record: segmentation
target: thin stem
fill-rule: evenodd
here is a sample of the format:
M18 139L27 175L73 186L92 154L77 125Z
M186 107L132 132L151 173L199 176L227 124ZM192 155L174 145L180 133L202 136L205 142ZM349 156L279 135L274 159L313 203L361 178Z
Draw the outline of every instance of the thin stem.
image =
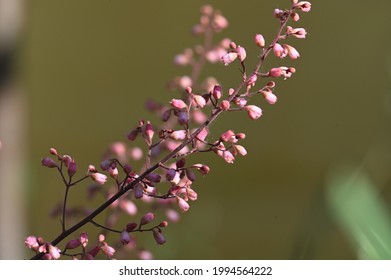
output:
M70 186L68 185L67 184L64 197L62 213L62 222L61 220L62 226L62 231L63 233L66 229L66 225L65 227L66 221L66 207L68 195L69 190Z

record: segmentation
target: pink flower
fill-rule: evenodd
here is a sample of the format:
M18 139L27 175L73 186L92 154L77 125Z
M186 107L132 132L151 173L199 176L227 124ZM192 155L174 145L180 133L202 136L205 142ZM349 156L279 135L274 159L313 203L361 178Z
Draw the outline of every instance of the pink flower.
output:
M287 44L284 44L284 48L287 50L288 54L291 59L298 59L296 58L300 57L300 55L298 51L293 47Z
M81 244L80 239L75 239L68 241L65 247L65 249L74 249L80 246Z
M239 60L242 62L245 60L246 56L246 52L245 48L244 48L240 46L239 45L236 49L236 51L238 55Z
M253 87L255 84L257 80L257 76L258 75L254 74L250 76L247 81L247 85Z
M88 244L88 237L87 233L81 233L79 238L82 246L83 247L85 248Z
M37 237L33 236L28 236L27 238L26 236L25 242L25 246L26 246L30 249L35 251L38 250L38 249L40 245L39 245Z
M192 96L195 103L197 107L203 108L206 104L206 100L200 95L194 95Z
M182 211L183 212L184 212L188 211L190 207L188 203L182 198L178 196L176 197L177 199L177 203L179 207Z
M52 258L53 259L59 259L61 255L60 254L61 250L58 248L54 246L49 243L48 246L48 252Z
M115 251L115 249L110 246L105 242L103 242L100 248L105 255L110 258L114 255Z
M239 145L234 145L235 151L239 153L239 154L243 156L247 155L247 151L246 150L243 146Z
M273 50L275 55L280 58L285 58L288 52L287 51L281 44L277 43L275 45L274 43Z
M248 115L251 119L255 120L261 117L262 115L262 109L254 105L248 105L243 108L248 112Z
M176 108L177 109L182 109L187 108L187 106L185 102L183 100L179 99L172 99L170 103L172 107Z
M107 176L103 174L99 173L94 173L90 174L91 178L97 183L101 185L105 184L107 180Z
M169 137L175 140L181 140L185 139L187 135L187 131L185 130L176 130L178 131L173 131L173 132L169 134Z
M300 39L304 39L305 38L307 33L305 29L303 28L293 28L289 26L287 26L287 30L286 31L287 35L291 35L295 37Z
M225 111L229 110L230 108L230 102L227 100L223 100L221 103L220 108Z
M154 131L152 126L150 122L148 121L145 127L145 132L144 130L145 138L146 140L149 145L153 144L152 143L153 138L154 134Z
M235 52L228 52L228 53L222 56L221 59L223 62L225 66L227 66L234 61L235 61L238 56L239 55Z
M220 141L224 142L228 142L235 143L238 141L235 135L235 133L231 130L229 130L221 134L220 139Z
M121 243L124 245L130 243L131 239L129 233L125 230L121 232Z
M274 104L277 102L277 96L272 93L273 92L267 91L262 91L263 94L265 99L268 103L273 105Z
M73 177L75 174L77 170L77 165L75 161L71 161L68 165L68 171L67 169L69 177Z
M309 12L311 9L311 3L307 1L302 1L294 5L294 8L298 8L302 11L305 12Z
M142 217L140 221L140 225L144 225L149 223L154 220L155 216L153 213L149 212L150 213L147 213Z
M265 46L265 42L264 37L260 34L256 34L254 38L254 41L256 45L263 48Z

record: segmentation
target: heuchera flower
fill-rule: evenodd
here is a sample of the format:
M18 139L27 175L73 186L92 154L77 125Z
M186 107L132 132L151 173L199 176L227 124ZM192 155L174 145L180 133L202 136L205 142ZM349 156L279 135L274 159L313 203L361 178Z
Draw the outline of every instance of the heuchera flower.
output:
M243 108L248 112L248 115L251 119L255 120L261 117L262 115L262 109L254 105L248 105Z
M107 176L103 174L99 173L94 173L90 174L90 177L97 183L101 185L105 184L107 180Z
M256 45L263 48L265 46L265 42L264 37L260 34L256 34L254 38L254 41Z
M225 66L227 66L233 62L234 61L235 61L238 56L239 55L235 52L228 52L228 53L222 56L221 59Z

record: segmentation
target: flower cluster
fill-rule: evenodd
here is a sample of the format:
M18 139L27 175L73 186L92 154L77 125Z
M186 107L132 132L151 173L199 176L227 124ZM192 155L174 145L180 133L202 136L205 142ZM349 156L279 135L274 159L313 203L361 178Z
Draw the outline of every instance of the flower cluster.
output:
M255 34L253 42L260 52L255 69L249 73L246 65L247 57L246 48L227 38L213 45L213 35L228 27L228 21L221 12L208 5L202 7L200 22L193 27L193 35L204 36L204 44L187 49L174 57L174 63L179 66L191 66L191 74L177 77L169 83L169 87L180 91L182 96L172 99L164 105L152 100L147 101L146 108L160 117L161 123L141 120L128 132L127 137L131 145L121 142L113 143L105 153L99 167L103 172L91 164L79 179L74 179L78 171L76 161L68 155L61 155L54 149L50 150L51 157L44 158L41 162L44 167L57 169L65 186L65 195L60 209L62 232L49 244L40 237L29 236L24 243L37 254L32 259L57 259L62 255L77 259L95 259L101 251L107 258L113 258L117 247L137 251L136 233L150 232L158 245L164 244L166 239L162 231L170 222L177 222L180 216L179 212L187 212L194 201L198 198L196 182L198 176L206 176L210 171L210 167L202 163L190 163L186 158L192 154L210 152L222 158L226 163L233 164L237 156L244 156L248 153L242 142L247 136L243 133L229 129L221 133L219 139L212 142L208 142L210 125L219 117L225 114L244 111L251 120L258 120L264 114L260 106L252 100L253 96L260 96L270 105L276 104L277 97L274 91L277 82L269 79L283 77L285 81L296 72L294 67L276 66L263 73L260 69L270 52L280 59L289 58L296 59L300 57L299 52L291 45L285 42L288 38L305 38L307 33L304 28L295 28L287 25L289 20L296 22L300 19L299 12L310 12L311 4L307 1L292 0L292 7L286 10L274 9L274 16L279 22L280 26L276 36L268 43L262 34ZM104 196L104 202L94 210L84 209L84 218L69 228L66 221L70 213L76 213L66 204L70 188L87 179L91 179L88 190L89 198L94 198L98 193ZM200 73L206 62L217 63L227 66L239 61L241 69L241 76L237 86L224 89L215 77L208 77L203 81L198 81ZM55 246L82 228L85 224L92 224L101 230L95 244L88 248L88 235L84 231L77 238L69 240L62 251ZM140 203L149 205L153 211L142 215L136 224ZM153 257L151 253L144 249L139 249L136 255L140 258L149 259ZM164 220L153 226L148 225L155 222L155 211L161 211L165 216ZM116 229L121 214L129 218L130 222ZM107 211L105 223L98 223L93 219L103 212ZM115 245L110 245L106 238L109 233L117 236ZM266 79L265 83L261 84L261 78Z

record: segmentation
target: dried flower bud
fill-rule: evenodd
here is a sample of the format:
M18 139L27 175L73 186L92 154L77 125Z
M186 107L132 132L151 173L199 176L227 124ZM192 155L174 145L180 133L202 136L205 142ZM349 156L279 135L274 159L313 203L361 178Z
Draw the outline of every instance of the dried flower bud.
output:
M161 245L165 243L166 242L165 238L161 232L160 233L159 229L155 228L153 230L153 236L158 245Z
M67 170L69 177L73 177L75 174L77 170L77 165L75 161L71 161L68 165L68 169Z
M254 41L256 45L262 48L265 46L265 42L264 37L260 34L256 34L254 38Z
M53 159L49 157L46 157L42 159L41 162L42 165L49 168L53 168L58 167L56 163Z
M254 105L248 105L243 108L248 112L248 115L251 119L255 120L262 116L262 109Z
M183 158L179 159L176 163L176 167L179 169L184 167L186 163L186 162L185 158Z
M131 141L133 141L137 138L139 131L139 129L135 129L131 131L127 134L127 138Z
M140 221L140 225L144 225L150 223L153 219L154 221L155 215L153 213L149 212L150 213L147 213L142 217Z

